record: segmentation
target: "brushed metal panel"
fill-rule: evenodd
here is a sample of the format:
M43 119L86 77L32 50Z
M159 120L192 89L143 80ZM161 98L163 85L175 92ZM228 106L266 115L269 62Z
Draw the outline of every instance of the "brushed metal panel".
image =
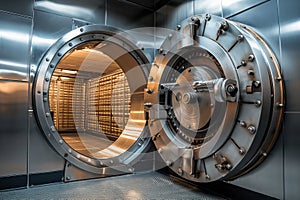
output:
M280 33L278 21L278 10L277 6L276 1L270 1L253 8L239 14L233 17L229 18L231 20L243 23L255 29L267 43L275 54L278 60L280 61L280 52L279 33ZM285 67L285 63L280 62L282 66L282 68Z
M31 64L37 66L39 62L42 57L46 52L50 46L54 44L58 39L68 32L72 30L72 18L67 17L36 10L35 12L33 32L32 41L32 51Z
M52 0L48 1L44 0L37 0L34 4L34 9L42 11L68 17L81 19L87 21L99 24L104 24L105 22L105 0L95 0L83 1L61 0Z
M142 7L135 6L122 2L114 0L115 1L108 1L107 10L107 25L113 26L124 29L128 30L128 29L144 27L153 27L154 25L154 14L153 12L146 9L140 8Z
M13 176L17 175L26 174L27 170L27 129L28 119L27 115L28 97L28 83L24 82L0 81L0 163L0 176Z
M283 169L284 171L283 154L283 135L286 133L282 132L272 150L269 154L265 161L261 164L255 169L249 173L231 182L233 184L244 188L276 198L283 199L284 195L284 174Z
M300 80L300 68L299 63L300 53L299 49L300 43L300 16L299 14L300 2L295 0L280 0L279 3L280 21L281 35L282 57L282 69L286 87L286 98L287 100L286 111L300 112L300 106L299 102L300 96L299 90Z
M0 79L15 80L19 80L26 81L28 78L28 61L30 46L30 38L32 21L31 18L22 17L14 14L10 14L5 12L0 11Z
M20 15L33 16L33 6L34 0L21 0L23 1L17 0L11 0L9 1L3 1L0 5L0 10L6 11L18 14Z
M227 18L228 17L233 16L250 9L254 8L254 7L269 1L271 0L253 0L249 1L241 0L221 0L222 2L222 9L223 17Z
M219 16L222 16L222 8L221 4L222 0L215 0L213 4L211 0L194 0L195 10L195 14L202 14L207 13Z
M299 199L299 187L300 177L299 168L300 162L299 158L300 146L300 136L299 132L300 128L300 112L298 113L287 113L285 117L284 128L284 157L285 189L285 199Z
M186 0L182 1L178 0L172 0L164 6L158 10L157 9L156 16L156 26L170 29L174 30L178 24L189 16L193 15L194 11L194 2L192 1Z
M44 135L40 130L38 126L34 116L30 116L29 121L30 125L29 140L29 174L45 173L46 172L57 171L64 170L64 166L65 162L63 158L59 156L47 141L47 140L44 136Z

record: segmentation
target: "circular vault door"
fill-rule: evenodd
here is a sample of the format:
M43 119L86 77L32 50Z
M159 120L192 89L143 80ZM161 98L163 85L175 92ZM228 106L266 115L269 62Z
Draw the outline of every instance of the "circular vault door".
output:
M218 17L207 14L192 17L182 22L177 31L170 33L160 49L150 72L148 87L146 91L145 105L149 115L149 126L152 137L160 155L169 167L175 172L187 179L199 182L205 182L223 179L231 179L246 173L260 163L267 155L275 141L279 131L283 110L283 88L279 66L275 57L267 45L260 36L247 26Z

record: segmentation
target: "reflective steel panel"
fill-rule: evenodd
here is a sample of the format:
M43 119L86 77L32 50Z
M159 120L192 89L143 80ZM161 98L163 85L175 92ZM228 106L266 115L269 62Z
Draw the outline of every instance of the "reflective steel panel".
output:
M1 47L0 56L0 79L15 80L25 81L28 80L28 69L30 45L31 27L32 22L31 18L22 17L17 15L9 14L5 12L0 11L0 49Z
M27 142L28 114L27 110L28 106L28 83L26 82L4 81L0 81L0 124L0 158L1 162L0 167L0 176L12 176L19 175L27 173Z

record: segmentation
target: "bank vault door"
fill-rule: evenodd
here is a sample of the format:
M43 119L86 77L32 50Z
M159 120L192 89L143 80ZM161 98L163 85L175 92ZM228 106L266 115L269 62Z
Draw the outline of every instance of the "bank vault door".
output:
M113 28L105 26L92 25L79 28L70 32L57 41L48 51L40 63L35 82L33 95L34 99L35 111L40 127L53 148L70 163L83 170L101 175L112 174L118 171L125 173L134 172L134 166L147 150L149 146L149 140L148 133L145 128L146 123L144 111L144 89L147 83L148 69L148 60L136 46L130 36Z
M177 26L177 31L170 32L159 51L150 73L145 105L149 114L149 129L158 152L169 167L180 176L195 182L207 182L217 180L228 180L233 179L246 173L255 167L268 155L278 135L282 118L283 108L283 85L278 63L273 53L263 39L254 31L250 27L215 16L206 14L190 17Z

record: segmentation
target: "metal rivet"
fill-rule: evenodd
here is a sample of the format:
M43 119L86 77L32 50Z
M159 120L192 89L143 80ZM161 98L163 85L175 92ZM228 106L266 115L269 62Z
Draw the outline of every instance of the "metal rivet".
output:
M205 178L208 180L210 180L210 176L206 174Z
M80 32L83 32L85 30L82 28L80 28Z
M181 29L181 25L177 25L176 28L177 32L178 31Z
M267 153L265 152L261 154L265 157L267 156Z
M261 100L256 100L255 104L257 107L261 106L262 103Z
M66 179L67 180L71 180L71 177L67 176Z
M276 77L277 82L278 81L281 81L282 79L282 77Z
M47 97L44 97L43 100L45 102L49 101L48 100Z
M242 35L238 35L237 37L237 41L239 41L240 42L244 40L244 36Z
M173 36L171 33L170 33L168 36L170 40Z
M59 58L62 54L60 52L56 54L59 56Z
M178 174L182 176L183 174L183 170L180 168L179 167L177 171L178 173Z
M278 106L276 107L284 107L284 104L280 103L275 104Z
M159 51L160 55L161 54L164 52L162 48L160 48Z
M242 127L246 127L246 122L244 121L240 121L239 123Z
M242 66L246 66L247 65L247 61L243 60L242 59L241 64Z
M50 113L46 113L46 117L50 117L51 116Z
M151 75L149 78L149 81L153 81L154 79Z
M254 134L256 131L256 127L252 125L251 124L248 128L248 131L252 134Z
M232 169L232 165L229 163L227 164L225 165L227 166L225 166L227 170L228 170Z
M206 14L205 17L205 18L208 22L211 18L211 15L210 14Z
M81 157L80 153L79 155L78 153L76 157L79 159Z
M63 140L61 138L59 141L59 144L63 144Z
M68 151L70 153L72 153L72 149L69 148Z
M74 45L71 43L68 44L70 47Z
M172 162L168 160L167 162L166 160L166 165L169 166L173 165L172 164Z
M50 64L50 68L54 68L54 64Z
M45 78L45 81L48 82L49 80L49 78Z
M55 132L56 130L57 129L53 126L50 127L50 128L52 132Z
M49 62L49 58L46 58L46 61Z
M131 173L135 172L134 171L134 168L130 168L127 170Z
M255 58L256 57L252 54L251 53L248 57L248 61L253 62Z
M259 81L254 81L253 84L256 88L259 88L261 86L261 82Z
M154 91L150 89L146 89L146 91L148 94L152 94L153 92Z
M246 151L244 147L240 147L239 152L241 155L244 155Z
M112 160L108 161L112 164L115 162Z
M253 76L255 74L253 69L249 69L248 71L248 75L252 75Z
M227 29L228 31L229 25L227 22L228 21L222 21L221 24L221 28L226 31Z

